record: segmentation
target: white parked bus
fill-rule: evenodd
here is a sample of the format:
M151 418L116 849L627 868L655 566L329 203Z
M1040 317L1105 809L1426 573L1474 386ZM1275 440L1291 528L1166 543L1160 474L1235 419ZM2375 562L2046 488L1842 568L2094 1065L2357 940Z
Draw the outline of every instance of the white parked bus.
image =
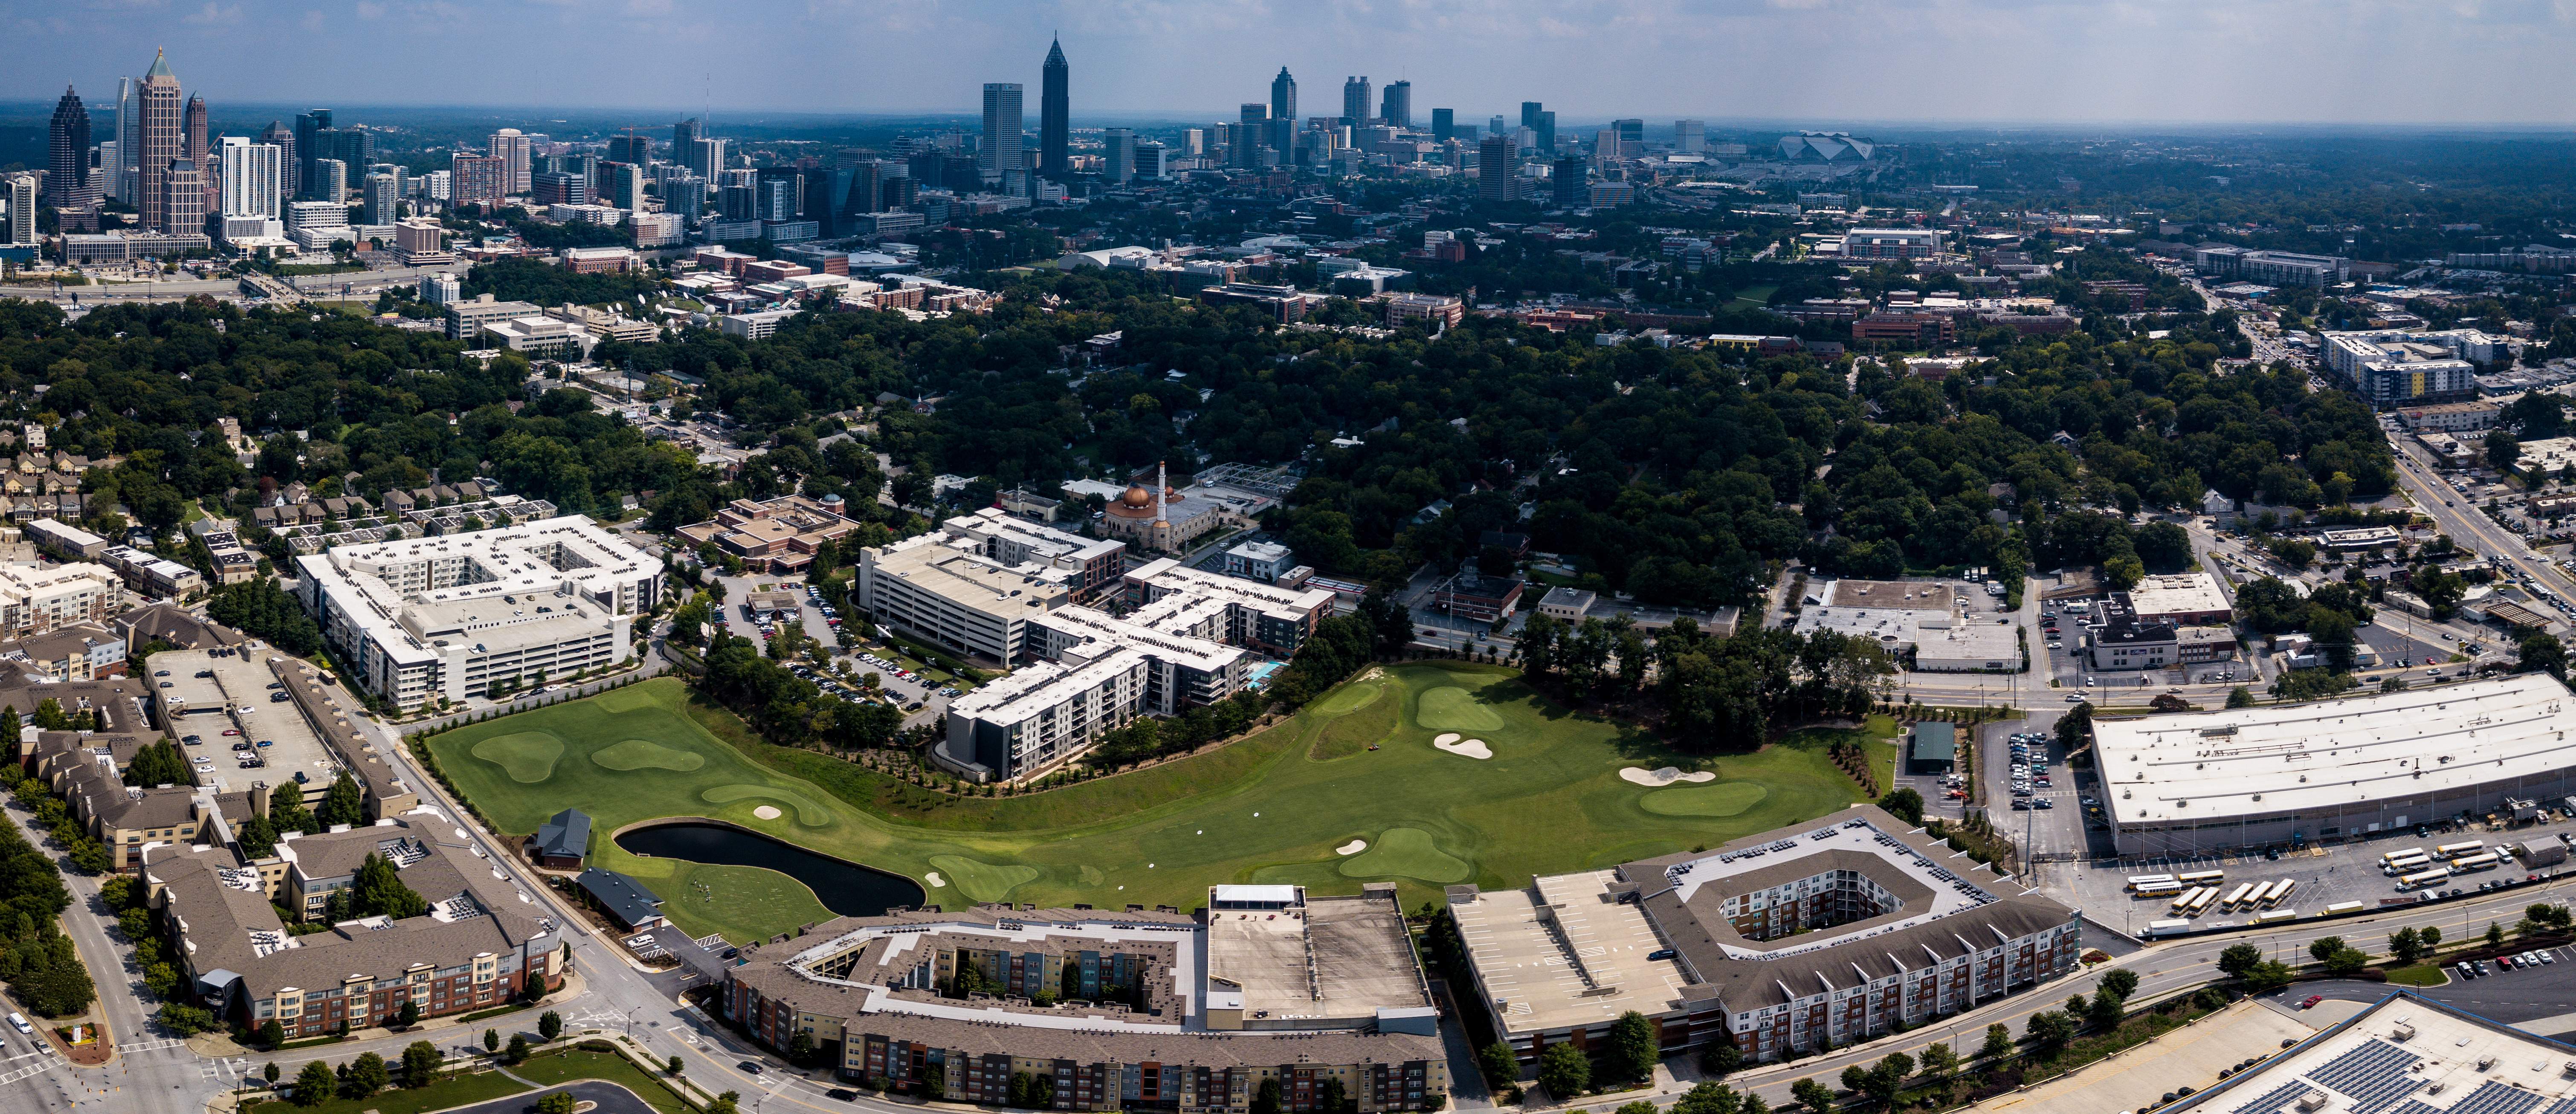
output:
M2186 888L2178 882L2162 881L2142 885L2134 888L2134 896L2139 899L2161 898L2174 896L2185 892Z
M2416 889L2438 885L2450 877L2450 872L2447 868L2438 866L2431 869L2403 876L2398 879L2398 886L2400 890Z
M2463 873L2496 868L2500 862L2499 858L2494 852L2484 852L2453 859L2449 865L2453 871Z
M2252 883L2239 883L2219 904L2222 910L2232 910L2242 903L2246 903L2257 887Z
M2175 875L2176 880L2189 885L2210 885L2223 881L2226 873L2220 869L2194 872L2185 872Z
M2190 920L2160 920L2152 922L2146 927L2144 934L2148 939L2191 931L2192 926Z
M2188 915L2194 917L2202 915L2209 907L2219 894L2219 890L2215 886L2203 888L2191 904Z
M2152 885L2178 882L2177 878L2171 874L2150 874L2152 875L2130 876L2127 880L2128 886L2133 890Z
M2480 851L2484 846L2483 841L2472 840L2463 842L2441 845L2435 848L2436 857L2453 858Z
M2172 913L2177 916L2189 916L2191 908L2209 887L2194 887L2175 898L2170 907Z
M2252 923L2257 925L2273 923L2295 919L2298 915L2296 911L2291 909L2275 909L2261 913L2254 917Z
M2433 861L2430 856L2421 851L2410 851L2406 855L2390 860L2383 864L2383 873L2393 876L2421 869Z
M2294 892L2298 884L2294 879L2283 879L2273 883L2268 893L2264 895L2261 901L2262 907L2268 909L2279 906Z
M2412 847L2384 853L2380 857L2380 861L2383 867L2393 862L2410 857L2421 857L2426 855L2421 849Z
M2367 907L2363 903L2358 901L2348 901L2331 904L2326 907L2321 915L2330 916L2362 911Z

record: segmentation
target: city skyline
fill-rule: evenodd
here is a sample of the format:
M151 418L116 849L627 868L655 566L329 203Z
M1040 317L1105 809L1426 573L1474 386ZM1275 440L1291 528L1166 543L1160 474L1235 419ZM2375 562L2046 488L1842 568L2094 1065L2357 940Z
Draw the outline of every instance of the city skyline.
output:
M51 101L65 85L105 88L132 69L117 60L167 49L216 105L296 102L483 107L877 115L975 113L984 83L1038 85L1051 31L1086 68L1070 102L1072 119L1229 119L1225 106L1262 98L1279 66L1301 75L1372 74L1378 87L1410 80L1414 113L1445 106L1474 119L1524 100L1543 100L1569 120L1622 116L1975 124L2335 124L2563 126L2576 119L2576 91L2549 76L2576 39L2576 9L2534 3L2485 5L2464 11L2310 2L2088 7L1996 0L1941 5L1800 3L1491 4L1460 12L1339 2L1293 10L1268 4L1181 5L1145 0L1108 9L970 1L919 11L866 10L833 3L752 5L743 19L693 23L661 0L568 0L531 13L478 0L368 2L328 13L287 4L88 4L11 21L0 98ZM679 33L694 43L691 68L636 82L619 61ZM775 50L790 41L815 58L864 49L870 65L838 70L826 85ZM285 36L319 47L295 68L264 64L257 46ZM2397 51L2409 60L2407 81L2395 83L2345 60ZM595 51L567 52L545 26L578 26ZM507 18L527 34L491 36L486 18Z

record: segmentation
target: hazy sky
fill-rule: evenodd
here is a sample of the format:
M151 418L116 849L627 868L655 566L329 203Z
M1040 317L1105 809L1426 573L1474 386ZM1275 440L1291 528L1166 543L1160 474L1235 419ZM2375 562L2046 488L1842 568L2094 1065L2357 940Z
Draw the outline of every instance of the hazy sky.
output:
M1791 121L2496 123L2554 125L2576 121L2576 0L1478 0L1443 4L1402 0L414 0L6 0L0 7L0 98L52 98L70 81L90 100L111 100L116 74L141 74L160 45L185 86L215 102L463 105L804 110L841 113L975 111L983 81L1024 82L1031 127L1048 32L1061 31L1072 66L1074 112L1219 119L1241 101L1266 99L1269 78L1285 63L1300 81L1301 115L1336 114L1345 75L1412 79L1416 112L1452 106L1469 122L1540 99L1569 121L1623 115Z

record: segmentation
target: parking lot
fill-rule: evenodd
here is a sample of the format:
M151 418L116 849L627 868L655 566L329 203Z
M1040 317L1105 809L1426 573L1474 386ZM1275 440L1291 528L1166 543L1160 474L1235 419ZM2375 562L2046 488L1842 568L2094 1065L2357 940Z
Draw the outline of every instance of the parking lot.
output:
M757 642L766 641L775 624L767 613L756 619L744 614L744 600L761 587L794 593L800 604L793 622L831 654L831 662L812 670L814 680L827 694L846 700L857 700L860 687L857 680L870 672L879 675L880 690L906 710L906 727L932 722L944 712L948 697L938 685L924 680L888 646L861 641L856 652L841 647L839 617L828 613L802 582L772 577L723 577L726 590L725 621L729 633ZM847 681L837 680L838 663L847 661L851 668Z
M317 801L339 768L264 660L275 651L246 647L166 652L153 656L153 681L170 711L171 732L180 737L198 783L224 791L243 791L253 782L264 781L277 788L301 782L308 799Z

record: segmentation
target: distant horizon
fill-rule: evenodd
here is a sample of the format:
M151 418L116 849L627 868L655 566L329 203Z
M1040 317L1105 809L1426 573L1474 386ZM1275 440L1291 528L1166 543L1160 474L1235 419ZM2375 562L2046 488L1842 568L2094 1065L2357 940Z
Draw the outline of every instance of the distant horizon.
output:
M2472 8L2321 0L2164 0L2148 5L2078 5L2032 0L1500 0L1454 7L1361 0L1123 0L1114 6L1055 0L949 0L932 6L879 7L848 0L745 0L711 16L662 0L363 0L331 11L277 0L61 0L13 19L0 43L0 96L48 103L69 82L89 101L113 100L116 74L140 75L160 48L185 89L215 104L425 106L450 111L663 112L617 101L618 90L650 90L654 99L743 106L717 112L824 118L979 116L983 82L1020 82L1035 97L1051 33L1062 33L1076 120L1175 122L1232 120L1235 104L1268 99L1269 80L1284 64L1299 80L1299 117L1339 115L1344 77L1412 81L1414 114L1451 106L1469 123L1540 100L1568 127L1630 117L2008 130L2347 127L2576 131L2576 86L2562 77L2576 49L2576 4L2488 0Z

